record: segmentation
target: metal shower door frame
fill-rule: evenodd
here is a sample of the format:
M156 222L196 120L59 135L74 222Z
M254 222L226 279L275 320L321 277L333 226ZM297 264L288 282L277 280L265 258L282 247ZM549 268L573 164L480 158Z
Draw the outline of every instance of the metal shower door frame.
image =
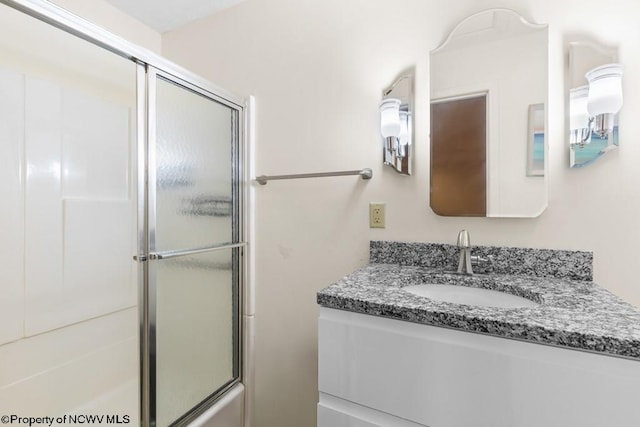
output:
M234 355L238 362L238 379L226 388L231 388L235 383L244 381L243 346L245 340L242 329L242 321L245 304L243 292L247 281L247 245L248 213L246 209L248 197L246 188L249 181L246 169L247 161L247 140L246 135L248 106L244 100L184 68L165 59L153 52L129 42L82 18L44 0L0 0L0 4L10 7L132 61L137 64L137 129L136 133L137 149L138 232L137 237L138 248L134 258L138 262L139 282L140 344L141 426L152 427L149 416L149 409L153 401L151 394L151 349L149 337L155 332L150 323L149 290L149 259L159 254L150 253L149 237L151 230L147 221L149 210L148 174L150 169L147 159L149 152L150 116L148 112L151 107L148 95L151 86L148 80L149 73L174 81L187 88L228 106L237 111L238 117L237 143L234 175L237 179L237 212L238 242L230 242L239 255L238 324L238 354ZM206 403L179 423L186 423L207 409ZM225 393L224 389L207 403L212 404Z
M138 96L142 98L138 105L138 116L144 120L139 127L138 152L138 180L139 212L139 257L142 270L140 277L140 312L141 383L141 418L143 426L155 426L156 414L155 398L157 389L155 380L156 362L156 274L150 263L170 258L227 249L236 249L233 263L238 275L237 310L234 314L234 353L233 358L234 372L233 379L198 405L172 425L187 425L214 404L228 391L242 381L243 361L242 355L243 339L242 323L243 293L246 271L245 249L247 244L244 238L244 174L243 168L245 155L244 150L245 115L244 108L213 93L164 70L145 64L138 64ZM231 108L235 115L234 140L232 150L233 200L232 237L233 241L218 245L176 252L157 252L155 239L156 229L156 126L156 84L159 78L203 97Z

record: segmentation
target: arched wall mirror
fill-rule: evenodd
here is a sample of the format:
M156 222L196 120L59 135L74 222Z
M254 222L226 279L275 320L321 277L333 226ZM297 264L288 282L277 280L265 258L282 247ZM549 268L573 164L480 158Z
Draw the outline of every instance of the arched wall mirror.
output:
M436 214L444 216L513 217L536 217L544 211L548 203L547 176L546 106L548 90L548 33L546 25L532 24L513 11L505 9L492 9L475 14L461 21L448 36L442 45L430 53L431 125L430 206Z

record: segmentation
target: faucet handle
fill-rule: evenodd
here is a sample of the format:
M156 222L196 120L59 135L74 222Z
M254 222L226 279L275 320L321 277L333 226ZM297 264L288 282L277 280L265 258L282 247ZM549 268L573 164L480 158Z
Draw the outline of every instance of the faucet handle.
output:
M470 237L468 232L465 228L458 233L457 242L457 246L460 248L470 248L471 246Z
M486 259L478 255L472 255L471 258L472 265L479 265L485 263L489 263L493 267L495 263L495 260L493 255L487 255Z

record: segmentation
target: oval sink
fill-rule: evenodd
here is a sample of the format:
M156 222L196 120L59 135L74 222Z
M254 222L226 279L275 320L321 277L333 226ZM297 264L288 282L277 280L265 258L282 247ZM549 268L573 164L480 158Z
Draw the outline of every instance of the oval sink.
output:
M445 284L422 284L401 288L405 291L437 301L487 307L509 308L530 307L534 307L540 304L522 297L502 292L487 289Z

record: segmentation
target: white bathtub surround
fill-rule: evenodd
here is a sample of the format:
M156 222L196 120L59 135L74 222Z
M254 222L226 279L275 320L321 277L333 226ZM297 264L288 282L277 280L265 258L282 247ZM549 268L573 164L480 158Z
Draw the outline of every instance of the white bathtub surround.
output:
M0 403L0 412L30 416L77 413L85 409L100 413L129 415L133 421L138 419L138 339L137 334L138 314L136 308L131 308L23 339L0 346Z
M77 79L76 85L61 84L55 72L40 72L41 78L18 71L11 64L0 68L2 93L8 93L0 101L0 111L13 113L3 115L1 158L7 167L2 169L0 188L10 207L0 218L0 253L4 260L0 283L1 299L0 359L2 366L11 367L0 374L0 407L15 413L34 414L34 410L62 414L76 407L95 407L102 402L102 410L117 409L137 420L137 273L131 258L135 245L134 200L132 196L132 103L136 99L120 87L113 87L107 100L103 96L107 83L92 91L83 86L91 79L86 76ZM119 399L128 401L125 405L113 406ZM66 392L58 393L57 387L64 384Z

